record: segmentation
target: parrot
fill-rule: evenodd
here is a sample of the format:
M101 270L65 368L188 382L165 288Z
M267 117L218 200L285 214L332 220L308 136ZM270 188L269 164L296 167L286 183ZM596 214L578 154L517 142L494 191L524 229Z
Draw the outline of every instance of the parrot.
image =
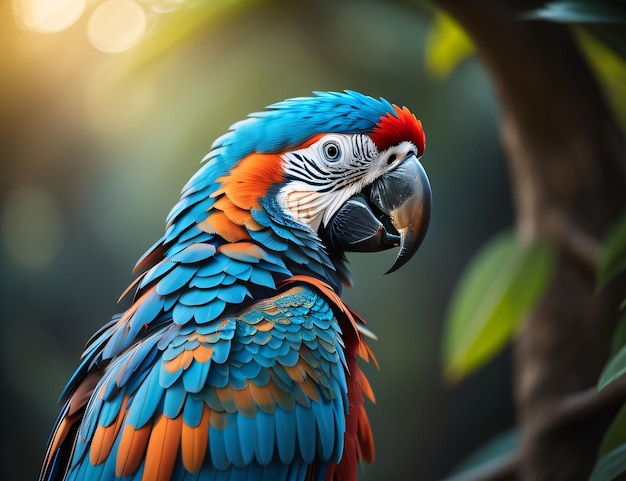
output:
M432 195L427 175L419 160L426 146L423 125L408 108L350 90L319 93L279 101L233 125L212 146L167 217L164 235L136 262L136 278L120 297L130 306L99 329L87 343L78 366L61 395L61 410L52 430L39 477L40 481L193 481L357 481L358 462L372 462L374 455L373 433L365 409L365 398L374 401L373 390L358 364L376 360L366 340L375 337L360 316L341 299L342 289L352 285L346 253L399 249L390 273L401 267L416 253L426 234L431 215Z

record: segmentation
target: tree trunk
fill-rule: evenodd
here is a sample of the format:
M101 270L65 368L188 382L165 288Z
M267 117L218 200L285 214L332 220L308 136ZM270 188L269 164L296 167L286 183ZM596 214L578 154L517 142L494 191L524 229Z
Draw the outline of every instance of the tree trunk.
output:
M614 401L595 404L601 411L591 414L585 409L565 422L560 414L572 395L594 386L608 355L611 326L616 319L619 298L609 292L599 296L595 295L594 268L598 252L598 242L626 205L626 148L623 137L581 55L568 26L551 23L520 20L519 13L534 7L536 2L489 0L437 0L437 4L457 19L472 39L491 76L502 105L501 137L508 156L517 217L517 232L523 243L549 237L557 247L557 265L548 293L533 314L526 320L515 346L515 384L518 420L522 435L522 447L513 478L531 481L586 480L594 463L599 440L612 414L623 400L620 393Z

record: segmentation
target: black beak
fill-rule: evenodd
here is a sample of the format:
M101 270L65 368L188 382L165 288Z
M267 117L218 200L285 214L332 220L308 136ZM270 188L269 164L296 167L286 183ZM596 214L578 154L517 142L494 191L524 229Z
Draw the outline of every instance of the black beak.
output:
M394 264L386 273L393 272L402 266L415 254L424 238L429 224L432 203L430 185L423 167L414 155L410 155L396 168L384 174L361 193L350 198L333 217L326 228L325 241L330 248L342 251L354 251L359 252L384 250L392 247L401 246Z

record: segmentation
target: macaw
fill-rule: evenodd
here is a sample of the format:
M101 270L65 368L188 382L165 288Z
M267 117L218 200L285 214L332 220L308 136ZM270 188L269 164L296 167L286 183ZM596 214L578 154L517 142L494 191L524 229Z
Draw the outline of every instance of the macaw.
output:
M426 173L418 160L426 145L421 123L408 109L352 91L324 92L278 102L236 124L213 144L200 169L183 188L181 199L169 214L164 236L137 262L138 276L121 297L131 296L130 307L94 333L62 395L63 406L51 434L40 477L44 480L245 481L356 481L358 460L372 462L374 451L372 433L364 407L364 397L374 400L371 388L356 359L373 359L365 338L373 336L361 318L340 299L342 284L351 285L344 251L375 251L400 246L392 271L403 265L416 251L424 237L430 217L431 193Z

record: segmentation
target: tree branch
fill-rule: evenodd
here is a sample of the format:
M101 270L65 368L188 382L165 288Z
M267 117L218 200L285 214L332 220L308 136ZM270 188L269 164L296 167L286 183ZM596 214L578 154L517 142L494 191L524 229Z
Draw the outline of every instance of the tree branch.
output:
M614 411L626 402L626 375L610 384L599 392L595 386L574 394L570 395L558 402L547 418L551 420L543 426L546 431L566 429L578 423L582 423L606 411ZM518 449L510 453L469 471L458 477L453 477L450 481L509 481L517 479L522 457L521 450Z
M522 21L519 15L536 4L537 0L435 0L438 4L459 21L473 41L491 77L502 107L501 136L508 157L515 205L518 236L525 242L547 237L557 245L557 258L552 281L543 299L521 328L514 350L515 398L521 435L521 450L516 462L507 466L522 481L585 481L593 468L598 445L616 409L624 399L624 381L595 393L595 389L580 391L596 382L609 353L609 337L621 297L612 292L595 293L593 272L599 252L597 241L621 213L626 202L626 143L568 26L554 23Z
M575 259L585 268L592 273L595 273L600 253L601 247L598 240L575 224L565 213L560 212L556 212L551 215L546 215L546 223L548 224L545 229L548 234L562 250Z
M551 418L551 422L546 424L545 430L560 430L598 415L607 411L613 411L617 409L626 402L626 377L623 376L599 391L595 386L580 392L569 395L564 399L558 403Z

